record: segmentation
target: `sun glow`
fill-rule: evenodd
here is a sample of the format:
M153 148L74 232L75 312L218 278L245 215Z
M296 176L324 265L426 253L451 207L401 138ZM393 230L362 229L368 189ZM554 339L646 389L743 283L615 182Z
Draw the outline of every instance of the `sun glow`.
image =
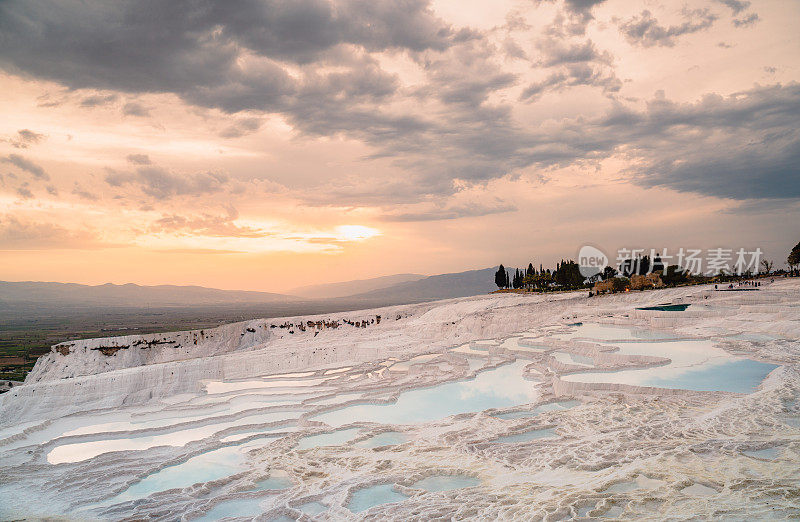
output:
M360 225L343 225L336 228L338 238L345 241L359 241L368 239L377 236L381 234L380 230L373 228Z
M222 235L218 236L201 233L169 233L150 234L138 237L135 243L150 249L164 251L181 251L233 253L257 253L278 252L315 253L337 252L343 249L343 243L363 241L382 234L378 229L359 225L342 225L326 230L298 231L288 226L278 227L274 223L268 224L249 221L247 226L264 234L260 236L241 237Z

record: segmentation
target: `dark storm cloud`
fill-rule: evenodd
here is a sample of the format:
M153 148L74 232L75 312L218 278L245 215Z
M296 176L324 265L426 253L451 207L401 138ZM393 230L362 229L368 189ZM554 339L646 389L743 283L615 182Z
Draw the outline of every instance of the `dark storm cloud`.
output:
M89 201L97 201L99 198L99 196L85 189L80 185L76 182L71 193L77 196L82 199Z
M777 85L756 88L729 96L707 95L695 103L679 104L659 96L649 102L646 110L641 113L619 109L592 124L592 133L614 135L621 145L625 143L626 153L634 162L632 173L635 182L648 187L662 186L682 191L734 199L767 198L800 198L800 131L795 123L800 120L800 84L794 83L785 86Z
M17 194L24 199L31 199L35 196L29 188L27 183L26 183L16 189Z
M191 104L229 112L254 111L282 114L299 133L324 136L344 134L376 145L424 124L413 117L386 115L377 105L396 93L399 84L396 75L384 72L369 51L403 50L414 53L430 49L443 51L455 45L465 45L480 35L468 30L455 30L435 16L425 0L342 0L334 4L326 0L205 2L185 0L172 2L132 1L115 3L41 0L21 1L0 2L0 68L57 81L73 89L86 88L130 92L173 92ZM222 130L222 136L235 137L257 130L255 118ZM161 191L158 175L152 173L144 185L152 196L168 197L172 189ZM81 103L87 107L116 101L118 95L105 93L88 96ZM126 115L145 115L141 107L127 103L122 109ZM452 92L453 98L470 96L466 89ZM491 79L493 86L509 81L509 76ZM285 62L295 62L294 76L287 73Z
M334 3L322 0L269 1L250 0L239 2L217 3L212 10L211 19L221 23L223 34L260 53L302 63L312 61L322 52L342 43L347 43L362 46L369 51L381 51L393 48L400 48L418 51L429 49L443 50L449 46L451 38L463 38L464 34L456 33L433 14L426 0L347 0Z
M600 88L605 94L610 95L620 90L622 83L616 76L613 69L613 57L606 51L600 52L590 39L583 42L569 42L559 35L551 35L538 42L537 47L540 53L540 65L547 67L557 68L544 79L531 84L523 90L519 97L520 101L535 101L547 92L558 92L570 87L581 86L592 86Z
M491 95L517 84L518 78L501 65L504 55L475 30L457 30L436 17L425 0L328 0L203 2L186 0L106 3L87 1L6 0L0 3L0 68L58 82L72 89L95 89L93 104L118 102L108 91L174 93L188 103L236 114L221 135L232 138L257 130L263 113L280 114L299 135L340 136L365 142L374 152L368 159L387 158L400 169L382 179L337 180L297 196L314 205L413 203L458 192L460 186L483 183L528 168L542 171L625 155L633 162L629 175L643 186L662 186L731 198L774 197L776 183L797 181L791 166L797 151L798 85L761 87L727 98L711 96L684 106L658 97L643 111L628 109L620 103L603 119L552 120L547 129L519 124L512 115L512 106ZM582 85L596 87L613 99L622 84L613 71L613 58L589 40L576 42L569 40L584 32L598 1L566 0L561 14L539 44L535 65L543 69L542 81L523 87L522 100L534 101L544 94ZM156 166L141 164L129 171L109 171L105 181L112 187L130 189L156 200L217 193L231 189L227 177L214 173L178 174ZM708 29L717 18L706 9L684 10L683 24L662 26L648 10L627 20L615 20L627 41L644 47L673 46L681 36ZM404 91L396 75L382 69L372 52L402 51L418 64L425 79ZM13 154L1 159L46 180L43 169ZM435 212L395 214L395 220L471 212L448 207ZM121 106L124 114L146 116L135 101ZM785 197L797 197L791 188L783 191ZM513 47L507 53L523 56Z
M567 11L569 13L576 19L576 23L582 26L584 30L586 25L593 19L592 9L597 5L602 4L606 0L565 0L564 4Z
M750 7L751 3L750 1L742 0L718 0L716 1L730 8L734 16L737 16ZM760 19L757 13L754 12L746 14L738 18L734 18L732 21L733 25L737 27L747 27L753 25L759 21Z
M547 31L552 34L571 35L584 35L588 25L594 18L593 11L594 7L605 2L605 0L565 0L563 3L563 8ZM554 0L539 0L542 2L551 2Z
M752 13L741 18L733 20L733 25L737 27L747 27L753 25L759 21L760 19L757 13Z
M646 187L662 186L680 191L733 199L800 198L800 131L795 123L800 120L800 84L792 83L787 85L760 86L725 97L713 94L706 95L696 102L682 104L670 101L661 93L647 103L646 109L638 111L619 104L601 118L590 120L564 120L556 127L528 135L527 148L520 143L515 150L518 162L543 169L564 166L621 155L631 163L627 174L633 182Z
M150 115L149 109L143 105L137 102L127 102L122 109L123 114L128 116L132 116L145 117Z
M596 47L594 43L590 40L583 42L568 44L558 39L548 39L540 42L537 46L542 56L542 65L549 67L558 65L589 62L593 61L602 62L611 62L611 56L607 53L601 53Z
M557 92L570 87L581 86L592 86L601 88L604 93L611 94L621 90L622 82L612 73L605 71L599 67L586 64L573 64L558 72L552 74L542 81L530 85L521 92L520 101L531 101L537 99L546 92Z
M667 158L654 162L647 167L638 182L646 186L663 186L684 192L691 192L739 200L755 198L800 198L800 139L796 139L772 145L743 145L742 149L730 151L725 155L714 154L695 147L684 148L692 154L683 162Z
M47 180L51 179L41 166L17 154L11 154L4 157L0 157L0 163L7 163L15 166L20 169L33 175L34 178L42 180Z
M235 225L234 221L238 216L238 212L229 210L225 215L215 215L206 213L196 216L187 216L174 214L164 215L150 228L150 232L157 233L172 233L221 237L263 238L272 234L269 232L251 227Z
M491 93L514 84L517 78L495 63L496 50L476 30L454 29L436 17L425 0L389 1L346 0L333 4L325 0L277 1L190 2L124 2L120 3L21 1L0 2L0 65L77 88L108 89L129 92L174 92L189 103L230 112L257 111L281 114L298 133L314 136L343 135L375 147L374 157L393 157L399 165L418 170L409 176L417 191L452 191L452 178L487 180L529 163L518 154L528 138L510 117L510 107L486 105ZM398 97L399 78L383 70L369 51L405 50L423 65L428 81L415 95L424 99L437 99L447 106L433 114L416 111L391 111L386 107ZM147 195L161 199L196 191L199 182L184 182L164 170L127 172L107 175L109 184L137 183ZM255 129L255 120L223 130L223 135L233 137ZM294 62L293 75L287 74L285 62Z
M644 47L661 46L670 47L674 46L680 36L697 32L711 27L717 18L714 14L707 9L696 9L694 10L685 10L683 14L685 19L682 24L666 26L660 25L656 19L649 10L643 10L640 15L634 16L627 20L615 19L620 31L631 44L640 45Z
M226 138L237 138L257 131L261 126L261 121L257 118L246 118L238 121L224 129L220 134L221 137Z
M444 208L434 208L429 210L414 212L405 212L386 214L380 218L385 221L396 222L411 222L434 221L457 219L468 217L477 217L495 214L514 212L518 208L512 204L497 201L493 204L470 203L461 205L456 205Z
M508 58L514 58L522 60L527 60L528 58L527 54L513 38L507 37L503 43L503 50Z
M751 2L746 0L717 0L718 3L725 5L731 9L734 15L737 15L741 12L747 9L751 4Z
M7 140L15 148L27 148L32 145L38 144L47 137L43 134L38 133L28 129L21 129L13 136Z
M94 94L96 95L85 96L81 101L79 106L86 107L94 107L106 105L114 102L118 99L118 95L114 94Z
M214 173L199 173L186 175L173 173L163 168L156 166L142 166L133 171L116 171L110 169L105 178L106 183L113 187L121 187L127 185L133 185L146 195L158 200L166 200L176 196L197 196L217 193L225 189L229 180L226 175Z
M800 200L788 198L775 198L771 199L751 199L739 201L736 205L730 207L722 211L723 213L735 215L749 214L753 215L766 214L770 214L774 215L778 212L796 211L800 210Z
M462 106L452 108L458 110L468 107L477 107L484 103L492 92L514 85L517 80L516 75L507 72L494 61L496 49L483 40L472 40L455 47L437 59L428 61L425 65L428 80L423 87L416 90L415 94L423 98L434 97L449 105Z
M569 10L577 12L584 13L589 11L595 6L605 2L605 0L565 0L565 5Z
M243 48L256 57L309 64L340 44L360 46L368 51L446 49L455 38L464 38L435 16L425 0L343 0L333 4L325 0L237 0L211 3L197 0L100 2L96 1L10 0L0 4L0 60L6 68L57 81L73 88L96 88L135 92L173 92L201 97L204 91L223 88L232 77L258 91L283 89L282 79L272 83L268 77L277 72L274 66L266 65L252 75L241 71L237 61ZM91 98L86 103L103 101Z
M148 155L146 154L130 154L126 156L126 160L130 163L137 165L151 165L152 163Z
M136 165L151 165L152 162L148 154L130 154L126 156L127 162Z
M0 250L38 250L61 249L91 249L118 246L102 242L91 231L75 232L68 230L57 224L44 222L26 221L12 215L0 215Z

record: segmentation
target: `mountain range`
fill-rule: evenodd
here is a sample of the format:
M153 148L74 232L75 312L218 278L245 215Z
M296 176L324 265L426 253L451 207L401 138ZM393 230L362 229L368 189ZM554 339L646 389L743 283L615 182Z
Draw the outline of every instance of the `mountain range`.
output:
M494 275L496 268L487 268L456 273L435 275L412 281L401 282L385 288L359 293L348 297L352 299L383 299L396 303L406 303L462 297L485 294L495 290Z
M292 295L254 291L224 290L195 286L118 284L87 285L71 283L45 282L0 282L0 310L16 307L39 307L48 309L61 307L102 308L165 308L174 307L191 308L207 306L285 305L330 302L334 308L346 308L346 304L372 306L417 302L485 294L495 289L493 282L494 267L455 273L426 276L415 274L400 274L375 278L302 287L292 291Z
M297 301L298 297L274 293L251 291L233 291L193 286L160 285L156 286L144 286L130 283L119 285L108 283L94 286L71 283L45 282L0 282L0 304L32 304L69 306L74 305L91 307L100 306L122 306L130 308L147 307L196 306L236 303L246 304Z
M308 298L320 299L346 297L358 294L365 293L388 288L400 284L415 281L426 278L426 275L414 274L398 274L394 275L365 279L305 286L288 291L290 295Z

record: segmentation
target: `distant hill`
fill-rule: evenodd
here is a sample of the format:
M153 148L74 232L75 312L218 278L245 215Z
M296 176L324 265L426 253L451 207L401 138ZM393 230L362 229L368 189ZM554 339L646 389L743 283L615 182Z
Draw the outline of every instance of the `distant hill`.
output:
M495 290L494 277L495 267L477 270L431 276L405 274L355 281L309 286L297 290L300 296L265 292L224 290L193 286L160 285L156 286L106 284L93 286L71 283L41 282L0 282L0 318L19 320L73 315L82 313L96 316L128 310L159 309L183 310L189 316L201 309L214 309L213 315L239 320L245 316L262 317L300 314L325 313L337 310L354 310L364 308L478 295Z
M390 302L413 302L444 299L485 294L497 289L494 283L494 275L497 269L493 267L456 273L444 274L426 277L422 279L396 284L386 288L349 296L352 299L377 300L384 300Z
M304 286L289 291L288 293L292 295L308 298L323 299L345 297L391 287L395 285L419 280L427 277L419 274L397 274L393 275L359 280Z
M134 308L145 307L188 307L233 304L255 304L299 301L297 297L273 293L250 291L234 291L214 289L197 286L177 286L173 285L143 286L129 283L121 285L107 284L94 286L71 283L39 282L0 282L0 303L7 306L20 305L68 306L96 307L101 306Z

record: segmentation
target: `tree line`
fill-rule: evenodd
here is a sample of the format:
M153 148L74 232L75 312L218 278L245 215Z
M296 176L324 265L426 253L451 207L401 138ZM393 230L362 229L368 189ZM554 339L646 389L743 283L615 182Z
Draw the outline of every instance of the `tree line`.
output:
M652 260L647 255L626 260L621 264L618 270L610 266L604 267L597 275L587 278L580 272L579 265L572 260L561 260L553 270L544 268L541 264L538 270L530 262L526 270L514 269L513 273L501 264L495 274L494 282L499 289L522 289L534 291L565 290L573 290L591 288L598 280L614 280L622 290L629 285L629 279L634 275L646 275L653 272L658 273L665 286L675 286L683 284L706 282L712 278L706 276L693 274L677 265L666 266L658 255Z
M607 265L595 277L585 278L580 272L579 265L572 260L561 260L553 270L544 268L541 264L537 270L531 261L526 269L514 269L513 273L501 264L495 274L494 279L496 286L501 289L521 289L537 291L560 290L571 290L591 288L597 280L613 280L621 288L626 287L632 275L645 275L656 272L665 286L704 283L713 280L725 281L753 277L749 271L741 275L729 274L722 271L713 278L702 274L694 274L678 265L666 265L658 254L651 260L648 255L627 259L620 265L619 270ZM782 270L773 271L774 267L772 261L762 260L761 265L762 273L780 275L800 275L800 242L791 251L787 259L789 271Z
M563 289L576 289L583 288L585 279L579 270L578 264L571 260L562 260L556 266L555 270L545 269L541 264L538 270L530 262L526 270L515 269L513 275L501 264L495 274L495 284L500 288L526 289L543 291L556 287Z
M800 242L791 250L787 260L787 264L789 265L791 274L793 275L800 275L798 268L800 265Z

